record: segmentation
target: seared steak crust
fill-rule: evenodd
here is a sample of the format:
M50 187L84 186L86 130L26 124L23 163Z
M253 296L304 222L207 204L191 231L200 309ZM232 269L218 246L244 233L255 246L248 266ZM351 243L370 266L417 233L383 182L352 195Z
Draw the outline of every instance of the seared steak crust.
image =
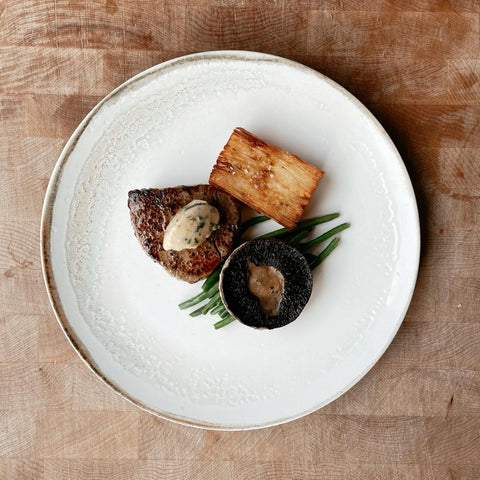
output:
M197 185L195 186L180 186L161 189L151 189L131 190L128 195L128 206L130 210L131 221L136 237L148 255L158 262L172 275L179 279L192 283L196 282L208 276L213 270L231 251L239 228L240 218L240 203L227 193L209 185ZM180 251L164 250L162 245L165 230L174 214L180 209L192 201L197 199L205 201L219 210L220 214L220 227L195 249L185 249Z

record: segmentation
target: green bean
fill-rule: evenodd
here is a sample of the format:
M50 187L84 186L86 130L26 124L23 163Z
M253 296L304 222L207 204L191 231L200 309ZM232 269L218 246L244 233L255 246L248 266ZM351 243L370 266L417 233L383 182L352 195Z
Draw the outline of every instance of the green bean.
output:
M204 306L202 306L197 309L193 311L189 314L191 317L195 317L203 314L203 312Z
M220 319L221 318L223 319L229 316L230 315L228 311L227 311L225 307L224 308L221 312L219 312Z
M219 287L218 283L216 283L209 289L207 291L203 291L199 294L186 301L179 304L179 308L183 310L184 309L188 308L197 304L211 297L218 291Z
M256 216L251 218L243 223L240 227L239 231L239 235L241 235L247 230L257 224L261 223L271 219L269 217L265 215L259 215L261 216Z
M221 328L233 322L236 319L232 316L230 315L226 317L219 321L214 324L214 327L216 330Z
M210 313L213 315L219 313L224 310L224 306L222 301L220 299L220 302L212 309Z
M288 238L284 238L285 241L292 246L296 246L303 239L311 233L312 229L313 228L309 228L309 229L302 230L298 232L292 236Z
M213 308L217 305L218 300L220 300L220 292L217 292L204 307L202 311L202 314L206 314Z
M313 270L325 260L330 254L338 245L339 241L338 237L335 237L319 255L318 255L309 265L312 271Z
M309 250L313 247L323 242L331 237L336 234L350 227L350 223L344 223L335 227L321 235L313 239L308 242L301 244L299 244L299 248L303 253Z
M319 224L325 223L334 219L338 217L340 213L334 213L330 214L305 220L298 223L297 226L292 229L284 228L278 229L274 231L259 236L259 238L281 237L288 234L296 233L300 231Z
M223 262L217 266L207 278L203 284L202 286L202 290L206 292L207 291L213 286L217 283L221 270L223 266Z

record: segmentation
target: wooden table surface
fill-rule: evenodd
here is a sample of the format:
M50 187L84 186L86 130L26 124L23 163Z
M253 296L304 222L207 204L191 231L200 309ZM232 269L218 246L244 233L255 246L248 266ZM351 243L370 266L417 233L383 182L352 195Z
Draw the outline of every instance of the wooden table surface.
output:
M480 2L473 0L335 0L319 1L257 0L99 1L5 0L0 3L0 182L3 194L0 223L0 479L158 478L214 479L480 479L480 69ZM405 161L417 195L422 227L422 256L417 288L405 321L387 352L365 378L345 395L314 414L282 426L251 432L212 432L171 424L137 409L112 392L87 369L64 338L49 305L42 278L39 254L39 227L42 204L49 177L63 145L81 119L104 95L133 75L157 63L183 54L216 49L239 49L263 51L305 63L339 82L369 107L391 135Z

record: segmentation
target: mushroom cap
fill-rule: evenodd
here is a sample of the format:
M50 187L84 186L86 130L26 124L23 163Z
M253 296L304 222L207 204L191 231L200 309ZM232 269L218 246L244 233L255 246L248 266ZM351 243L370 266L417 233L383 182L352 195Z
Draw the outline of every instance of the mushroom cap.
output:
M284 326L295 320L303 310L311 295L313 283L312 272L305 257L295 248L280 240L268 238L260 238L245 243L238 247L230 256L225 263L220 274L219 287L222 300L227 310L238 320L248 326L261 329L272 329ZM263 314L258 298L251 293L248 286L249 271L248 266L248 260L258 266L264 265L271 266L278 270L284 277L284 289L277 316L267 316Z

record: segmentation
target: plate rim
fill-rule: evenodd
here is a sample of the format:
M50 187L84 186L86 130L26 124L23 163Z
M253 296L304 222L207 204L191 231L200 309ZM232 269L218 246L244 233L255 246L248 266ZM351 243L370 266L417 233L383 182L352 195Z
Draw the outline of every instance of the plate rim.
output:
M176 57L160 63L138 73L115 88L97 103L82 120L70 136L63 148L52 171L46 191L42 208L40 227L40 254L43 278L48 297L56 319L61 329L72 347L92 373L117 394L140 409L160 418L179 424L202 429L224 431L240 431L261 429L283 424L301 418L322 408L335 400L349 390L365 376L381 358L392 342L402 324L411 303L417 280L420 261L421 239L420 222L415 192L405 164L393 141L380 123L368 108L352 94L338 83L316 70L298 62L282 57L260 52L244 50L213 50ZM406 193L413 208L415 239L415 251L411 254L416 258L413 267L413 279L403 311L396 323L388 340L374 360L369 364L339 392L328 399L303 412L280 419L259 424L248 424L244 426L230 425L221 425L195 420L165 412L160 412L149 407L123 390L118 384L104 375L101 368L93 359L85 346L71 328L58 294L51 260L50 249L51 225L56 195L63 171L69 157L87 126L102 106L136 82L160 71L165 71L189 62L218 60L253 61L278 63L316 76L329 84L344 95L366 116L388 143L397 160L403 175L402 183L406 186Z

